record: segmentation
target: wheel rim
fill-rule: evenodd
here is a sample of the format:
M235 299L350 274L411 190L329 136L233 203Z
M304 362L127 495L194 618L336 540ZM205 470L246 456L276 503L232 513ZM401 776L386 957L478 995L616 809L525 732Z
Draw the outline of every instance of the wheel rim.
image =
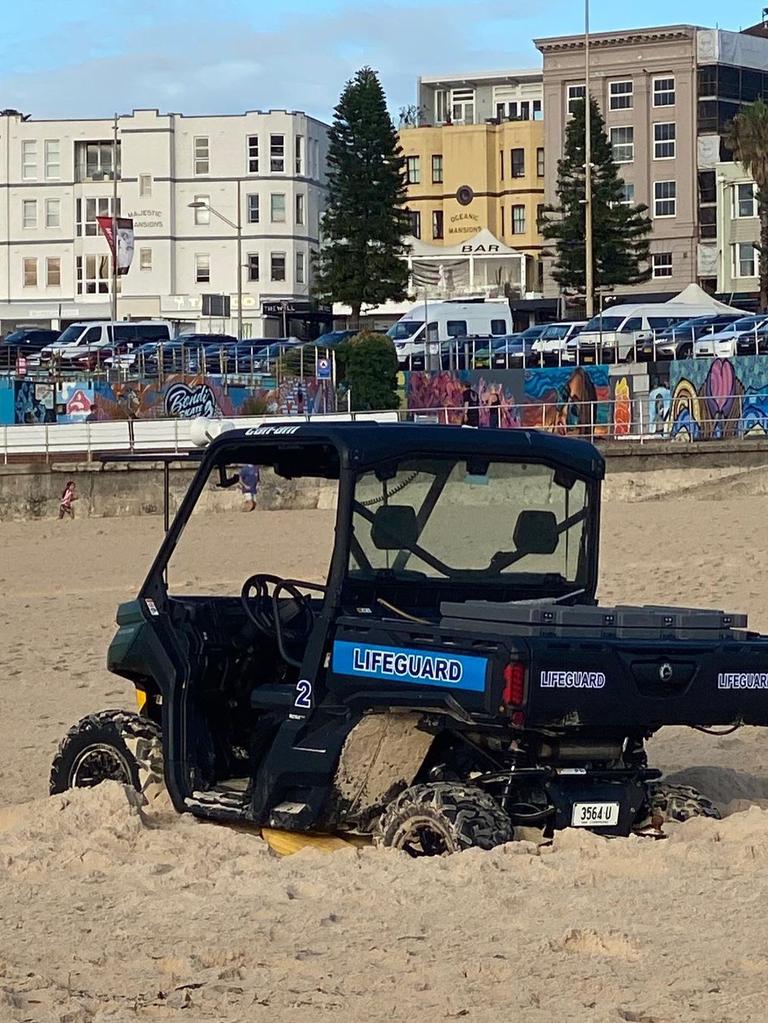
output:
M70 772L69 788L92 787L108 780L115 781L128 785L132 784L131 769L126 759L115 747L104 744L94 744L81 752L75 760Z
M455 851L455 847L445 829L434 819L427 817L418 817L409 820L399 827L392 842L392 846L415 858L427 856L443 856Z

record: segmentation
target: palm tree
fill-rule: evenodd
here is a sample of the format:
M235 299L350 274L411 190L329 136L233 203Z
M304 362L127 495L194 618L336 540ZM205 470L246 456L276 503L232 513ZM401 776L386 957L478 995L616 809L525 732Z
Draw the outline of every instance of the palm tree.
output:
M761 99L745 106L732 121L725 144L733 151L734 159L743 165L757 186L757 200L760 225L760 240L756 247L759 255L760 311L768 311L768 106Z

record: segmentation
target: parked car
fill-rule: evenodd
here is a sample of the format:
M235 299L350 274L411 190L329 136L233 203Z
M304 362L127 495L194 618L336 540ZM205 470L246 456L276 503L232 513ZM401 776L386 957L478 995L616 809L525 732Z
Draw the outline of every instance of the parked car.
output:
M768 354L768 323L761 326L755 331L751 330L740 335L736 339L736 355L743 355Z
M440 345L440 364L443 369L452 369L456 370L490 368L494 345L497 340L502 340L489 335L474 335L476 336L457 337ZM423 368L424 356L413 356L410 368L417 369Z
M55 330L32 328L23 328L10 332L0 343L0 369L15 368L17 359L21 357L29 359L34 356L37 362L40 351L58 338L60 332Z
M734 312L697 316L682 322L649 338L638 346L638 359L644 361L688 358L692 356L694 343L699 338L718 332L741 318L743 314Z
M738 319L717 333L701 337L694 342L693 353L695 357L718 357L725 358L734 356L737 351L737 341L740 337L753 338L758 329L768 322L768 317L765 313L744 316Z
M314 340L312 344L319 347L333 347L357 335L361 331L357 330L337 330L324 333Z
M532 356L534 361L540 361L544 364L561 364L568 361L571 352L568 348L568 343L579 335L586 325L586 321L568 321L548 324L540 335L532 344Z
M46 364L55 359L62 367L75 366L77 359L95 352L101 353L97 360L111 356L114 346L123 342L138 346L150 340L159 341L169 340L172 336L171 326L166 321L122 321L115 323L108 321L89 321L72 324L64 330L55 342L44 347L40 353L40 364Z
M499 340L499 343L494 345L491 363L492 368L501 369L534 364L536 360L532 353L532 347L550 324L536 324L519 333L513 334Z

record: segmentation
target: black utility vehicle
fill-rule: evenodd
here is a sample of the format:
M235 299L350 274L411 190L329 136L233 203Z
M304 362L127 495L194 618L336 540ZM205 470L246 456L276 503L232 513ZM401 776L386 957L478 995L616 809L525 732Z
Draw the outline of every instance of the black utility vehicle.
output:
M746 631L746 618L721 612L665 607L600 607L596 602L602 457L589 443L542 433L406 424L339 423L267 426L224 433L197 456L202 462L136 600L120 606L107 667L135 684L141 714L113 710L85 718L65 736L52 767L51 791L113 778L142 787L163 768L174 807L206 818L302 832L373 834L378 841L419 855L494 845L509 840L518 826L591 828L604 834L657 833L664 816L717 815L715 807L693 790L665 787L646 760L643 743L662 725L719 726L768 723L768 639ZM270 468L285 481L314 478L326 492L336 486L335 538L328 574L322 584L258 572L271 553L247 519L230 544L245 577L239 597L185 592L174 584L174 554L196 505L208 487L233 488L244 463ZM193 564L201 536L189 525Z

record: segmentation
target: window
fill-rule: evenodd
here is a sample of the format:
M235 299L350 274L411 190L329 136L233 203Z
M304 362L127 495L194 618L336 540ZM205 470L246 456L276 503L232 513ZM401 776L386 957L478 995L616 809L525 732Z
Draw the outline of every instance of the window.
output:
M76 256L76 289L78 294L108 294L110 290L110 258L106 255L91 255L83 257Z
M474 89L452 89L452 95L451 112L453 124L474 124L474 116L475 96Z
M249 282L259 282L259 254L248 254L247 259L247 278Z
M633 85L632 81L616 81L609 84L609 110L615 110L632 109L633 105Z
M26 199L22 201L22 224L24 228L35 228L37 225L37 201L33 199L29 200Z
M717 199L716 188L716 172L714 171L700 171L697 176L698 181L699 203L716 203Z
M674 77L664 77L653 79L653 107L659 107L671 106L675 104L675 81Z
M22 180L32 180L37 178L37 166L36 141L32 140L22 141Z
M260 217L260 198L258 194L248 194L246 198L247 208L247 222L253 224L259 223Z
M286 196L282 193L272 193L270 197L270 216L271 222L276 223L286 222Z
M507 332L507 327L505 319L491 319L491 336L504 336Z
M210 197L207 195L194 195L194 203L203 203L204 205L199 207L195 206L194 211L194 223L197 225L206 225L210 224L210 214L209 201Z
M209 172L209 137L194 137L194 173L196 176L201 175L207 175Z
M46 257L46 287L57 287L61 285L61 262L60 257Z
M436 90L434 94L434 117L435 123L440 124L444 123L447 119L447 94L446 90Z
M533 121L541 121L543 118L542 100L534 100L532 105L533 111Z
M614 161L617 163L626 163L633 162L634 156L634 139L632 127L618 127L610 129L610 139L612 147Z
M295 141L295 174L299 176L303 175L303 136L296 136Z
M297 225L303 225L305 216L305 198L303 193L297 193L295 197L295 221Z
M524 205L512 205L512 234L524 234L526 229L525 206Z
M522 148L516 148L511 150L511 174L513 178L525 177L525 150Z
M276 282L281 282L286 280L286 258L285 253L271 253L271 281Z
M446 326L448 337L467 337L467 322L462 320L459 321L455 320L448 320Z
M285 170L285 138L283 134L272 134L270 137L270 171L274 173L283 173Z
M305 283L305 253L299 250L296 254L296 283L301 284Z
M97 216L112 216L112 197L99 197L101 198L76 199L76 228L78 236L97 236L99 232ZM121 216L121 202L118 196L115 216Z
M654 159L658 160L663 159L670 159L675 157L676 139L676 126L674 122L661 122L653 124L654 151Z
M673 257L672 253L656 253L652 254L652 276L654 279L671 277L673 273L672 261Z
M421 227L420 212L418 211L408 210L411 224L411 235L415 238L421 238Z
M537 177L544 177L545 173L545 153L544 148L537 148L536 153L536 171Z
M406 162L406 180L408 184L416 184L420 183L420 158L417 156L408 156Z
M259 140L257 135L251 135L247 137L247 147L248 173L259 173Z
M752 182L733 185L733 216L737 218L751 218L757 216L756 187Z
M432 235L433 239L444 239L444 214L442 210L434 210L432 213Z
M45 178L49 179L56 179L60 178L60 140L44 140L44 147Z
M121 149L121 143L117 143L117 158L115 163L114 156L114 141L108 140L99 141L75 142L76 176L77 181L89 181L112 180L114 175L120 177Z
M635 204L635 187L634 183L622 182L620 204L630 206Z
M140 248L139 253L139 265L140 271L152 271L152 248Z
M152 174L141 174L139 177L139 195L143 197L148 197L152 195Z
M210 283L210 256L207 254L195 254L195 279L197 283Z
M443 156L439 154L437 155L432 155L432 183L439 184L443 183Z
M540 234L546 222L544 211L545 209L545 204L538 204L536 208L536 229Z
M503 181L504 179L504 152L503 148L500 152L500 180Z
M672 217L676 215L676 181L662 181L654 183L654 217Z
M46 213L46 228L56 228L60 227L60 199L47 199L45 207Z
M37 275L37 258L23 258L23 283L24 287L36 287L38 282Z
M586 86L583 84L568 85L567 98L567 111L569 115L573 115L577 103L584 100L586 95Z
M749 278L758 276L758 255L757 251L752 243L736 243L731 246L732 254L732 276L736 278Z
M500 207L500 221L501 235L503 236L505 233L505 210L503 204Z

